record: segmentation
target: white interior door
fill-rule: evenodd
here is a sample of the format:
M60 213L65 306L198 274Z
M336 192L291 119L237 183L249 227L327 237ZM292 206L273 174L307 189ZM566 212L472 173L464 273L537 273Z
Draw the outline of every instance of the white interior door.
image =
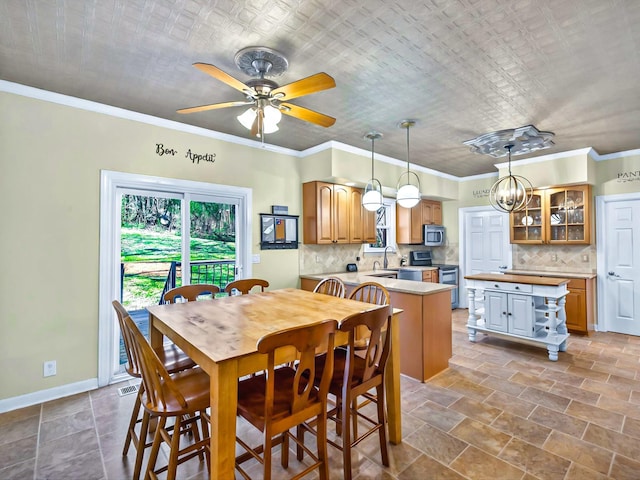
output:
M460 209L461 236L460 247L462 276L484 272L501 272L512 267L512 251L509 236L509 214L499 212L490 207ZM460 307L467 309L468 305L464 279L462 280L460 294Z
M603 268L600 272L600 285L603 290L599 296L603 305L599 323L605 330L634 335L640 335L640 199L605 201L604 210L604 237L603 252L598 255L605 258Z

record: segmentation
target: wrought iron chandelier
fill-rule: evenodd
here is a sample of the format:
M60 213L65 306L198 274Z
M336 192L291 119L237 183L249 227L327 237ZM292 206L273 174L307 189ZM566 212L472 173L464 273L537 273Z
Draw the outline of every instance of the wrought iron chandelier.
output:
M522 176L512 174L511 169L511 149L515 146L512 144L508 144L503 147L507 149L508 159L508 169L509 175L498 179L491 188L489 194L489 200L492 206L497 210L509 213L524 209L532 198L533 188L531 182Z
M398 180L397 191L397 203L404 208L411 208L418 204L421 198L420 189L420 183L418 175L414 172L410 171L410 160L409 137L409 129L416 124L416 120L402 120L398 125L399 128L406 128L407 134L407 170L401 174ZM415 183L411 183L412 175L415 179ZM403 179L406 175L406 183L402 183Z
M362 204L365 209L369 211L376 211L383 206L382 184L375 178L374 171L374 145L376 139L382 138L382 134L372 130L363 137L371 140L371 178L367 184L362 199Z

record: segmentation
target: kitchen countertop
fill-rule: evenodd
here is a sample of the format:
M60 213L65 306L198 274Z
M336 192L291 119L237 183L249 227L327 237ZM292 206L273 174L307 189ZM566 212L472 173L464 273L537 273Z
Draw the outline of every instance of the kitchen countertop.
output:
M513 269L511 270L506 270L505 274L523 275L542 276L547 277L570 278L589 279L594 278L597 276L595 272L586 272L582 273L578 272L554 272L535 270L521 270Z
M527 284L549 286L557 286L568 283L569 279L565 277L545 277L537 275L520 275L496 273L482 273L478 274L468 275L463 278L470 280L476 280L496 282Z
M331 276L339 278L347 285L358 285L362 283L374 281L388 289L386 290L417 295L429 295L451 290L457 287L453 285L406 280L401 280L394 278L388 278L380 276L386 274L394 274L398 271L381 269L381 270L357 272L314 274L299 275L303 279L320 280L326 277ZM411 268L429 269L434 267L413 267Z

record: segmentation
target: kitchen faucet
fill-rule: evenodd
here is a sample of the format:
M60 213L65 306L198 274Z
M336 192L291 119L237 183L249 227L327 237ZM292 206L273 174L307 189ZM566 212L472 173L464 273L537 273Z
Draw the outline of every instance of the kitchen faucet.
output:
M373 271L376 271L376 263L378 268L380 267L380 262L376 260L376 261L373 262Z
M392 248L391 246L387 246L384 250L383 267L385 269L389 268L388 267L388 261L387 254L387 250Z

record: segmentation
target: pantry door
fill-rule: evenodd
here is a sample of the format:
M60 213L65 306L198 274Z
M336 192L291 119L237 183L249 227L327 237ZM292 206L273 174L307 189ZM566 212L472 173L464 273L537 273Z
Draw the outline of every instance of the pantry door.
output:
M598 278L599 330L609 331L640 336L640 194L627 194L598 197L596 224L604 226L598 230Z
M495 272L499 273L512 267L512 252L509 237L509 214L501 213L490 207L471 207L460 209L460 265L461 269L460 290L460 308L468 308L468 301L465 286L464 276L484 272Z

